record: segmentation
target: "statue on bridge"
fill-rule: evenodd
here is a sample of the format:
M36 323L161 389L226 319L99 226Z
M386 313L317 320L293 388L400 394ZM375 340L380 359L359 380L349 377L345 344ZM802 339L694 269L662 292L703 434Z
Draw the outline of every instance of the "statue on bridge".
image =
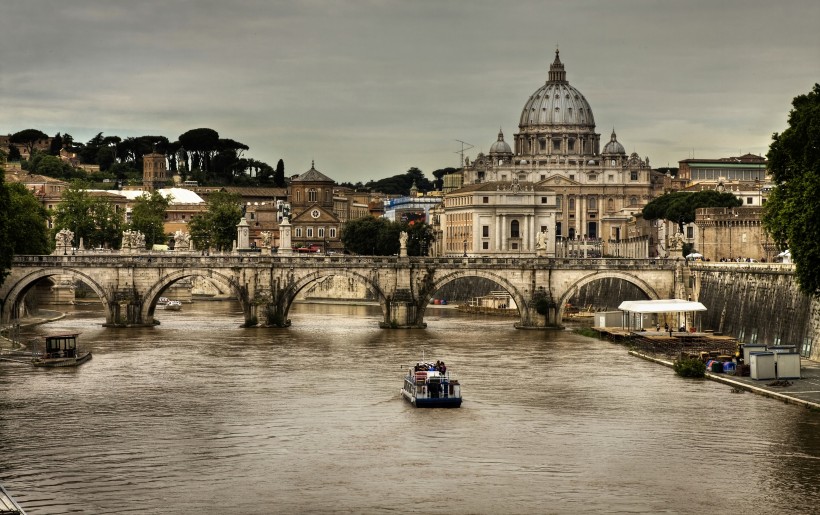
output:
M64 255L68 249L73 247L74 234L71 230L67 229L62 229L55 235L56 245L55 253L59 254L61 250Z
M123 232L121 250L132 252L145 249L145 235L138 231L127 230Z
M409 236L407 231L401 231L399 238L400 242L400 257L407 257L407 243Z
M174 239L175 245L174 249L177 251L185 251L190 250L190 234L181 230L177 230L174 234Z
M260 233L260 234L262 242L262 246L263 248L267 248L271 246L271 241L272 235L270 231L264 231Z
M536 250L540 250L544 251L547 250L547 233L546 229L536 234Z

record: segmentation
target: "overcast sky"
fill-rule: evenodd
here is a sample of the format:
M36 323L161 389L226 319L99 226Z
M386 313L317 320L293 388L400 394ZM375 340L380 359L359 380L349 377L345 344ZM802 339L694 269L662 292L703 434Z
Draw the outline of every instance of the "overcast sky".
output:
M0 6L0 134L34 127L50 135L66 131L83 143L99 132L117 136L162 135L173 141L190 128L208 127L251 147L245 155L272 164L283 158L288 176L306 171L315 159L317 169L339 182L379 179L418 167L430 177L433 170L459 164L460 139L476 147L465 154L471 158L494 143L500 126L511 143L525 102L544 82L557 45L570 83L586 96L604 142L613 128L627 151L649 157L652 167L674 166L688 157L716 158L748 153L765 154L773 132L784 130L793 97L808 92L820 78L820 0L699 0L695 1L605 0L588 1L318 0L289 1L255 0L3 0Z

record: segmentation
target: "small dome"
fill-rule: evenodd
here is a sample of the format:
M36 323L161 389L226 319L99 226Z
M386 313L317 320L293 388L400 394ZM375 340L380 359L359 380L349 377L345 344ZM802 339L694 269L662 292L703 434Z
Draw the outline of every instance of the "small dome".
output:
M611 135L611 140L605 145L603 149L602 154L618 154L625 155L626 153L624 147L617 141L616 136L614 129Z
M499 154L512 155L512 151L510 146L504 141L503 132L500 130L498 134L498 138L496 142L490 147L489 154L494 155Z

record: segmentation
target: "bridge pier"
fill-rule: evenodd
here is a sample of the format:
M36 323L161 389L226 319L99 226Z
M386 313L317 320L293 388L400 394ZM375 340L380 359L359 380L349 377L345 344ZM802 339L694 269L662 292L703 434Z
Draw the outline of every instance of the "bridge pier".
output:
M287 317L284 306L280 301L275 303L270 303L264 304L264 326L269 327L277 327L282 328L291 326L291 321ZM254 306L257 313L260 306Z
M427 327L427 324L419 321L421 312L416 301L413 297L409 289L397 289L393 296L387 300L385 314L385 319L380 323L380 327L384 329L422 329Z

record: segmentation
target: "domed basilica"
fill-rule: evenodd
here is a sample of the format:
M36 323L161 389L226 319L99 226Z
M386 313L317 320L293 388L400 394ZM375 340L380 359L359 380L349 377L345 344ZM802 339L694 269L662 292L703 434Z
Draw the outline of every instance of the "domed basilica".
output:
M582 93L568 82L565 69L557 50L546 80L525 102L519 118L518 132L514 136L512 149L501 130L487 153L479 153L474 160L465 159L461 187L446 193L440 239L442 253L567 255L568 249L583 249L586 255L645 255L649 242L630 241L627 231L630 220L654 195L653 188L663 189L663 175L650 170L649 159L641 159L636 152L628 155L613 130L609 139L601 149L601 137L597 132L592 108ZM573 243L583 239L583 246Z

